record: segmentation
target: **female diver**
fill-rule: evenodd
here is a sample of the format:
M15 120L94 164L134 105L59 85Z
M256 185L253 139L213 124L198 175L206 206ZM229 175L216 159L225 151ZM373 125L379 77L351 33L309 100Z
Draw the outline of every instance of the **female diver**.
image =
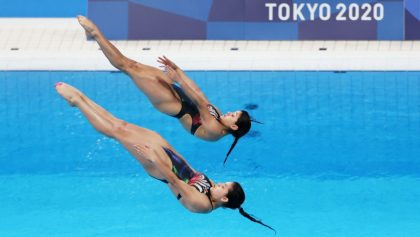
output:
M251 120L249 114L244 110L222 114L219 109L212 105L195 83L176 65L172 61L165 57L159 57L158 61L169 73L166 74L157 68L140 63L126 57L106 38L95 24L87 18L83 16L78 16L78 20L80 24L85 30L87 36L93 38L99 45L102 51L112 65L128 75L136 85L148 98L155 108L161 112L178 119L186 130L195 136L204 140L211 141L216 141L229 134L231 134L235 139L228 152L225 158L224 163L240 138L246 134L250 129L251 125Z
M71 106L75 106L80 110L95 129L101 133L116 140L124 146L140 163L148 174L153 177L166 183L172 192L186 209L192 212L201 213L208 213L220 207L236 209L245 217L253 221L263 225L273 230L271 227L254 218L243 210L241 206L245 199L245 194L240 184L236 182L229 182L216 184L205 175L193 169L181 155L175 151L173 147L163 138L155 132L126 122L115 117L90 99L77 89L65 83L60 82L56 84L56 90Z

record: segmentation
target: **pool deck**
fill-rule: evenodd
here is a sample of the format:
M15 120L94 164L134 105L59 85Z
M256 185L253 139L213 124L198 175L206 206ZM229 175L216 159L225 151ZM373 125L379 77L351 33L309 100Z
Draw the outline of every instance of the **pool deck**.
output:
M158 56L165 55L173 60L181 67L186 70L322 70L335 71L340 70L407 71L420 70L420 41L217 41L183 40L166 41L154 40L142 40L138 41L112 41L126 56L140 62L158 67L156 60ZM116 70L103 55L95 41L87 41L84 32L75 18L0 18L0 70L110 70Z

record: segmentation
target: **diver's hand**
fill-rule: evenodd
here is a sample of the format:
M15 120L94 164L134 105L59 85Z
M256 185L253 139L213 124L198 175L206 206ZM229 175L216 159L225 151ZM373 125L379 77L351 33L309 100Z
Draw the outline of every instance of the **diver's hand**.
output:
M152 147L146 144L134 144L133 147L136 153L141 156L146 157L153 155L154 155L154 152Z
M164 71L165 75L166 73L170 79L174 81L179 83L180 78L177 72L172 68L168 66L165 66Z
M178 66L173 62L165 56L161 56L163 57L158 57L158 58L157 62L161 64L161 66L165 67L169 67L173 69L174 70L178 69Z

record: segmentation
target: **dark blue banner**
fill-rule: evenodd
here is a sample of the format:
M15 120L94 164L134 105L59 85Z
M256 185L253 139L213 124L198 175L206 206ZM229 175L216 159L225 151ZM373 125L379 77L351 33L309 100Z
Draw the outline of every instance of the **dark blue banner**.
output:
M420 39L420 0L381 0L377 1L361 0L346 1L330 0L89 0L88 15L105 33L110 39L199 39L222 40L416 40Z

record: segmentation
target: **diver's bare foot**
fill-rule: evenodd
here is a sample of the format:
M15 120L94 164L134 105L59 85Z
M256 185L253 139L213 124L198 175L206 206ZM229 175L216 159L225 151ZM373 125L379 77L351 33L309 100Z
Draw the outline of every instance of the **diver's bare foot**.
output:
M94 38L99 34L99 30L95 24L90 20L87 18L83 16L79 15L77 18L79 22L79 23L85 30L87 36L90 37Z
M77 106L78 102L82 99L81 94L82 93L75 88L67 84L62 82L59 82L55 84L55 88L58 93L59 94L65 99L66 99L68 103L72 106Z

